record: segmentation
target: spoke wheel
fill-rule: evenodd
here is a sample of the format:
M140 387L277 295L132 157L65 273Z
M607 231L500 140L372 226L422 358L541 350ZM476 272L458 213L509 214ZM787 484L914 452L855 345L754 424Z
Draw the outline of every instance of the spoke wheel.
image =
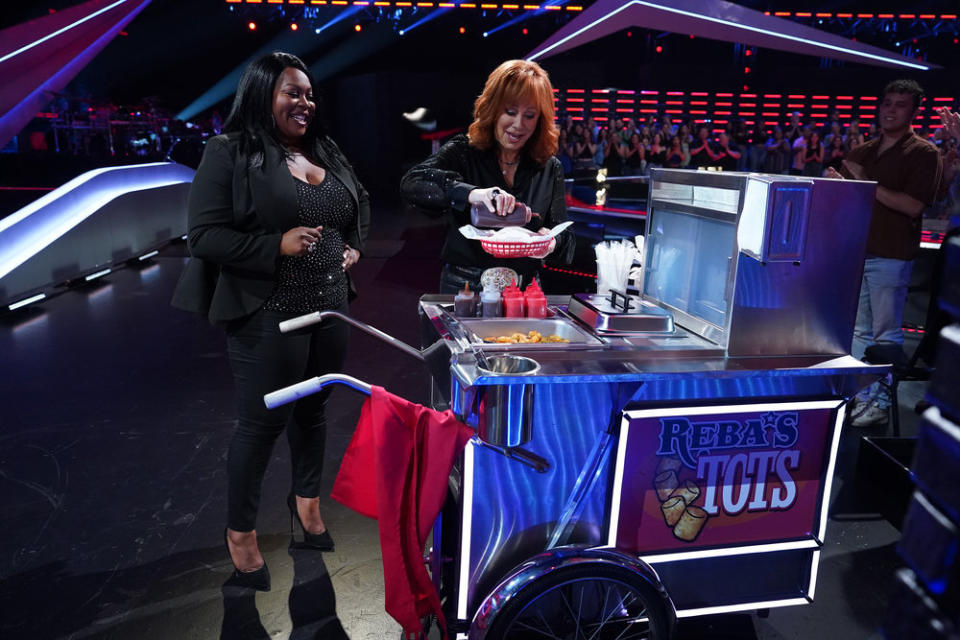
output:
M539 579L514 597L494 619L485 638L505 640L667 640L669 627L662 599L649 584L630 570L615 566L586 563L557 570Z

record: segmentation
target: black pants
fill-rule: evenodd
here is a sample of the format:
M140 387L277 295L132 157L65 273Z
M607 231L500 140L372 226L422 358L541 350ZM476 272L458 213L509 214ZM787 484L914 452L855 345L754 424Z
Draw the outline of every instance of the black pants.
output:
M280 334L278 323L296 315L261 310L227 328L228 354L236 385L238 398L238 425L228 452L228 525L231 530L246 532L255 529L262 480L276 440L285 428L291 452L293 488L296 494L305 497L319 497L326 435L325 407L330 388L276 409L267 409L262 398L267 393L312 377L341 370L347 347L349 326L335 318L288 334ZM337 311L346 313L348 308L345 302Z

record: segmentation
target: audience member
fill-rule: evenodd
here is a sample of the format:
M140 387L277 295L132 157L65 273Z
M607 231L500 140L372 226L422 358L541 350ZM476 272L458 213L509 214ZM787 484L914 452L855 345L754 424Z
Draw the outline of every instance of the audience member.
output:
M829 171L828 177L876 181L878 184L869 228L866 257L853 343L853 356L860 358L870 344L887 344L895 347L903 345L902 316L914 259L919 251L921 232L921 216L924 208L933 202L941 185L942 163L939 152L933 144L918 137L912 131L911 124L923 101L923 90L914 80L897 80L885 86L878 110L878 118L882 123L882 135L874 137L850 153L843 163L841 172ZM856 406L851 413L853 426L868 426L887 422L890 397L874 384L857 394Z
M638 131L634 122L631 118L623 118L623 127L620 132L622 142L626 144L629 143L630 137Z
M765 141L766 143L766 135L761 124L758 122L752 129L748 140L748 144L744 169L751 172L760 172L764 171L766 152Z
M591 170L597 167L594 158L597 152L597 145L592 142L586 132L582 123L578 122L574 125L572 140L574 151L574 170Z
M750 144L751 134L744 119L740 117L734 124L728 135L731 142L731 146L739 153L735 156L736 162L733 169L728 169L724 166L724 171L731 170L742 171L746 169L749 154L746 152Z
M666 166L667 158L667 148L663 145L661 133L655 133L649 148L648 168L657 168Z
M800 116L799 112L793 112L790 122L785 133L785 138L792 144L795 140L803 135L803 129L800 120Z
M802 175L805 165L805 157L807 144L811 133L810 126L804 126L801 130L801 135L796 138L793 142L792 147L793 158L791 167L790 174L795 175Z
M770 137L765 144L766 155L763 168L764 172L779 174L787 172L789 167L789 160L791 156L791 147L789 141L785 138L783 130L780 126L775 126Z
M673 124L669 115L664 115L661 121L661 125L660 129L662 134L668 137L671 137L676 135L678 131L677 125Z
M702 126L698 129L696 142L691 144L689 165L696 168L714 166L717 159L719 159L719 155L713 151L710 144L709 131L706 126ZM675 139L679 147L680 141L677 137ZM671 152L674 150L671 145Z
M820 177L823 171L824 152L824 148L817 131L812 131L804 152L804 159L803 176Z
M735 141L725 132L720 132L717 139L719 148L715 160L719 165L723 171L735 171L739 169L739 165L742 155Z
M623 175L645 175L648 163L646 155L646 148L641 140L639 135L635 133L631 138L628 145L623 145L621 148L625 165L623 171Z
M603 130L602 150L604 157L602 165L607 171L607 176L618 176L623 175L623 162L624 152L622 143L619 134L611 129Z
M839 171L846 154L843 138L838 135L834 135L828 148L825 163L825 167L834 169Z
M584 126L585 132L590 137L590 141L595 144L599 144L601 127L597 123L593 116L588 117Z
M568 138L568 133L566 129L559 129L558 146L556 156L560 162L565 175L570 175L573 170L572 150Z
M858 147L865 143L865 137L859 125L859 120L853 119L848 127L847 134L846 148L848 152L852 151Z
M685 159L680 140L678 137L671 138L670 147L666 154L665 166L671 168L681 168L685 166Z
M833 147L833 142L834 138L840 138L843 143L843 137L842 126L839 121L832 121L830 124L830 131L824 136L823 141L824 146L829 149Z

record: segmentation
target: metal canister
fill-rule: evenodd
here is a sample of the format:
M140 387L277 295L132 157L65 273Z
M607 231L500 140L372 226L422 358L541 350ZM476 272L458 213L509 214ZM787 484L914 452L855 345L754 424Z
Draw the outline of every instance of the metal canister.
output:
M502 447L513 447L522 446L532 438L533 400L535 384L518 383L485 385L479 386L476 390L478 436L485 442ZM478 363L477 368L483 375L496 376L520 376L535 375L539 370L539 364L531 358L511 355L497 355L486 357L482 365Z

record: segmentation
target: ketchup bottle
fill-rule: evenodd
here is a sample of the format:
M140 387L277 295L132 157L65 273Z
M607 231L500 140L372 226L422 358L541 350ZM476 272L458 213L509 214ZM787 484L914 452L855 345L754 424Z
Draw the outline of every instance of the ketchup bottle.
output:
M504 313L504 317L524 317L524 296L513 281L511 284L504 288L502 293Z
M533 318L545 318L547 310L547 301L546 297L534 279L524 292L524 296L526 308L526 316Z

